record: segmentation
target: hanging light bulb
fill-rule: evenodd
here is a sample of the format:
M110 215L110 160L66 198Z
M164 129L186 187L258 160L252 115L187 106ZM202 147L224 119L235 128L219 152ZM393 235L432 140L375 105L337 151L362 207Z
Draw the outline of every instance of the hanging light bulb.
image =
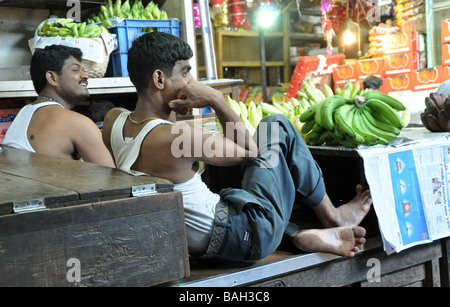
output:
M258 24L260 27L267 28L271 26L274 22L279 14L279 10L273 5L268 1L267 4L263 3L261 3L258 13Z
M351 32L349 28L346 30L345 30L343 34L344 44L349 45L353 44L355 41L355 35Z

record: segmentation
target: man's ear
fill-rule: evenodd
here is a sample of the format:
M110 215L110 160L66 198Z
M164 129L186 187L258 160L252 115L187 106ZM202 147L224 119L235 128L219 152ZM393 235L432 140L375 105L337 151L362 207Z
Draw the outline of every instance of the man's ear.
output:
M54 87L58 86L58 80L59 77L57 73L53 71L47 71L45 75L48 84Z
M157 89L158 88L160 90L164 89L166 78L166 77L163 71L161 70L155 70L153 74L153 82Z

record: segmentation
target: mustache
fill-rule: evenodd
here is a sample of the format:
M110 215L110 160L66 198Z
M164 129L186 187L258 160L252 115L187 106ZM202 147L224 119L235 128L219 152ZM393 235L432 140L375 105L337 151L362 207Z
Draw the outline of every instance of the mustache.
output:
M84 78L80 80L79 83L79 84L84 83L88 84L88 79L86 78Z

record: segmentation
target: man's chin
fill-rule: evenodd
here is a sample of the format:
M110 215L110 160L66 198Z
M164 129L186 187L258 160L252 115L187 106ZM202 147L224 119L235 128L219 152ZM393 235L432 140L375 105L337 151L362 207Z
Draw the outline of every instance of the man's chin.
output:
M86 89L86 92L80 94L80 97L82 100L89 99L90 95L88 91Z

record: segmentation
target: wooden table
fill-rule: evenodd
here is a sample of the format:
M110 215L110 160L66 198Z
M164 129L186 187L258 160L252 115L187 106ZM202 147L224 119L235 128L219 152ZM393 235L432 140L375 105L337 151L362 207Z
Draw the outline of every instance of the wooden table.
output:
M84 162L55 158L4 146L0 153L0 201L0 286L149 286L188 276L189 267L185 226L181 192L172 192L172 185L165 180L149 177L135 177L119 170ZM74 281L67 277L70 269L76 269L72 263L75 259L79 264L79 281ZM144 191L150 191L147 196L135 197L136 193Z

